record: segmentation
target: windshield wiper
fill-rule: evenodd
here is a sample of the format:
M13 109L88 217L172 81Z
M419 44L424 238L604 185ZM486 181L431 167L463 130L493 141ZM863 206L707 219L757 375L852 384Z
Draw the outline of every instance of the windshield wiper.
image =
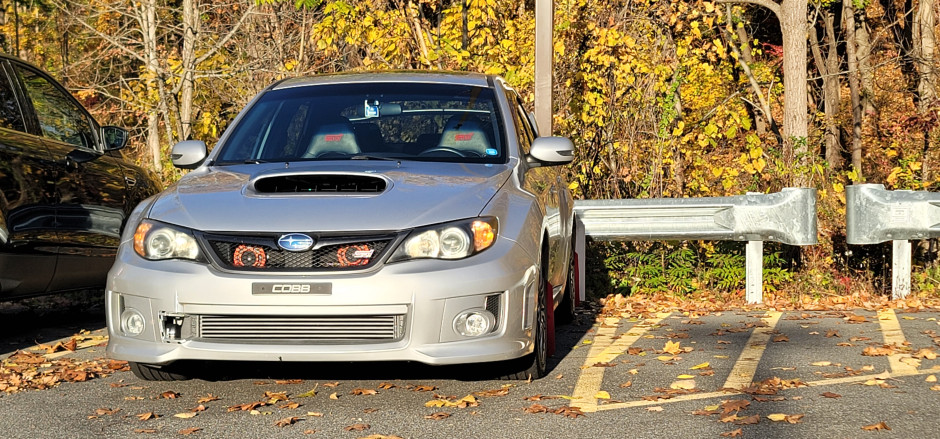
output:
M357 154L349 158L352 160L375 160L394 161L399 162L403 159L397 158L380 156L364 154Z
M242 162L245 164L255 164L268 163L268 161L260 159L249 159Z

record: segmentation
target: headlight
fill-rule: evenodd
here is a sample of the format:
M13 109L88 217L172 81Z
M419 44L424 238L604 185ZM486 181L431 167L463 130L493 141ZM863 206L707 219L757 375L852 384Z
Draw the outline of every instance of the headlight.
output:
M136 253L142 257L152 260L177 259L183 259L200 260L200 253L198 244L190 232L184 229L144 219L138 226L134 235L134 248Z
M495 241L498 223L495 217L483 217L474 219L458 221L414 230L396 250L388 261L394 262L412 259L428 258L447 259L462 259L491 247Z

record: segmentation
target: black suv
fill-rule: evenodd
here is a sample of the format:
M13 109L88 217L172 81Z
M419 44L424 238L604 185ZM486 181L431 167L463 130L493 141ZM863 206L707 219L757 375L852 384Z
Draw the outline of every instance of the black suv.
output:
M104 287L107 273L113 261L126 217L139 202L160 191L160 185L151 173L123 160L117 151L125 146L129 134L122 128L99 125L74 97L52 78L32 65L11 57L0 55L0 300L71 290Z

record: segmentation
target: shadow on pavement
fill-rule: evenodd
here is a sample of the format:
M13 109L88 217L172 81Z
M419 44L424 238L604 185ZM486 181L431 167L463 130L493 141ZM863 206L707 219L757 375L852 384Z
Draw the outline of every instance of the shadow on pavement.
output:
M54 294L56 295L0 302L0 357L5 357L17 350L31 347L40 344L50 344L59 339L73 335L84 329L93 330L105 327L104 298L103 290Z

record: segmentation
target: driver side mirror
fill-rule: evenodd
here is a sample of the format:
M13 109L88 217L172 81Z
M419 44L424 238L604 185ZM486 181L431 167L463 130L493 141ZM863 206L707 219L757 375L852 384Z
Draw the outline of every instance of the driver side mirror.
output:
M116 151L125 147L128 139L128 133L125 129L115 126L102 126L99 131L104 142L104 151Z
M552 166L561 165L569 163L573 160L574 146L570 139L563 137L540 137L535 139L530 149L530 152L527 158L530 165L537 166Z

